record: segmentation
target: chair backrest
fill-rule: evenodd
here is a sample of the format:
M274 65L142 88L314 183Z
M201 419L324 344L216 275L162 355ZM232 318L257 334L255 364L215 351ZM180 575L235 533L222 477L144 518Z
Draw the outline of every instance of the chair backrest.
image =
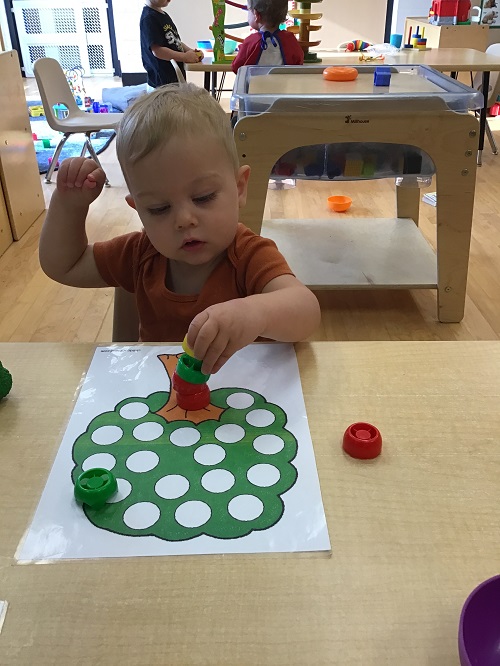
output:
M112 342L136 342L139 338L139 317L134 295L124 290L122 287L115 288L114 300Z
M491 72L490 74L489 91L487 104L488 108L494 105L500 93L500 72ZM500 58L500 43L496 43L489 46L486 50L486 54ZM473 82L473 87L478 90L482 90L482 73L477 73Z
M63 70L59 62L51 58L42 58L35 61L33 68L36 80L46 115L47 122L52 129L59 131L61 126L54 114L53 110L53 106L57 104L63 104L68 108L69 116L79 114L79 110Z
M176 73L177 77L179 83L185 83L186 81L178 64L175 60L170 61L173 66Z

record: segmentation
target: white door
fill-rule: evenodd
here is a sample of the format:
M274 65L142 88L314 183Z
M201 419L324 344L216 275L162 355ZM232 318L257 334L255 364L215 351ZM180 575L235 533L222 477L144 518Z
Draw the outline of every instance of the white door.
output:
M33 77L33 63L40 57L51 57L57 60L65 70L76 67L83 67L85 77L95 74L113 75L113 70L107 14L107 5L105 0L72 0L70 4L65 0L13 0L13 7L26 77Z

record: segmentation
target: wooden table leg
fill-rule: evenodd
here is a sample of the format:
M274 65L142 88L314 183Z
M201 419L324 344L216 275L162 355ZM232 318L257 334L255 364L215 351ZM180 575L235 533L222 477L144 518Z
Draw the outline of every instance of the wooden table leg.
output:
M469 141L472 145L470 150L466 150L467 144L466 136L461 142L456 135L450 140L448 158L444 157L444 165L437 165L437 209L437 255L438 277L438 318L440 322L457 323L463 319L465 303L469 257L476 175L475 146L476 137L471 137L469 132ZM449 167L456 164L455 168Z
M396 195L397 217L400 218L409 218L413 220L418 227L419 221L420 189L419 187L406 187L403 185L396 185Z

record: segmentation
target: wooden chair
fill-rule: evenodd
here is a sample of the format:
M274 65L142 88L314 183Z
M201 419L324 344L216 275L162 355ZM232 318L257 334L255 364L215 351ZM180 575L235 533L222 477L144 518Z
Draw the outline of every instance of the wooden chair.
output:
M139 318L135 300L135 295L128 292L122 288L115 288L113 312L113 325L112 338L113 342L136 342L139 337Z
M489 108L495 104L500 93L500 72L491 72L488 93L487 107ZM494 137L488 122L486 119L486 132L493 154L497 155L498 151ZM486 50L486 53L500 58L500 43L490 45ZM473 80L472 87L482 91L482 73L477 73Z

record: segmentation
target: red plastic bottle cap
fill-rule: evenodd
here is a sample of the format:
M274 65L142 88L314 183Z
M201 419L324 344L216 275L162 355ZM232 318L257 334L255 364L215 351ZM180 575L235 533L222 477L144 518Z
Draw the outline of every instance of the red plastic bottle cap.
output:
M210 403L210 391L207 385L203 385L203 390L194 394L184 394L176 391L177 403L180 408L189 411L196 411L207 408Z
M349 426L344 434L343 441L343 449L352 457L358 459L373 459L380 455L382 447L382 438L378 429L373 425L366 423L356 423Z

